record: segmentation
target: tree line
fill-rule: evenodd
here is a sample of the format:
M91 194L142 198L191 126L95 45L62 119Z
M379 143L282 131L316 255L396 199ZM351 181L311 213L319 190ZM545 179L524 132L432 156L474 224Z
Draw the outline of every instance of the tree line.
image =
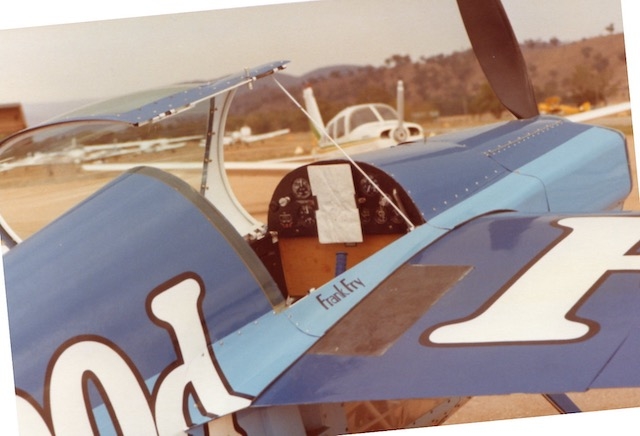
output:
M312 86L325 123L347 105L369 102L380 102L396 106L396 80L403 79L405 89L405 110L407 119L424 123L441 116L492 113L498 118L504 110L490 88L472 51L467 50L416 59L406 55L395 54L387 57L381 66L336 66L298 78L289 76L281 80L298 101L302 101L302 88L307 85ZM538 102L552 97L566 104L579 105L587 101L593 106L605 104L612 100L628 98L628 90L623 34L610 34L605 36L569 43L562 43L555 37L546 42L531 40L523 42L522 47ZM287 127L295 131L309 130L309 122L270 80L257 83L254 90L239 92L230 111L227 129L237 129L243 125L249 125L255 133Z

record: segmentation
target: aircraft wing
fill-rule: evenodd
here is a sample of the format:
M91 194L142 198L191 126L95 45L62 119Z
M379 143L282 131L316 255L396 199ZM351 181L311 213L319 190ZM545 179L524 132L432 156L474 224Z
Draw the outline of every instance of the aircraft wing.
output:
M226 171L243 170L270 171L290 171L300 166L293 162L281 161L232 161L223 163ZM199 162L146 162L141 165L166 170L202 170L203 164ZM106 171L121 172L130 170L140 165L140 163L121 163L107 164L101 163L99 164L83 164L81 168L85 171Z
M256 406L372 400L487 395L513 393L554 393L584 391L591 388L640 386L640 372L635 368L640 356L640 298L639 215L534 216L511 213L502 213L477 218L449 232L417 253L379 285L340 321L320 338L318 342L256 399ZM315 298L329 316L350 293L336 287L335 294L319 290ZM365 279L367 275L365 264L359 266L358 276ZM371 268L385 268L378 263Z
M631 106L630 102L624 102L618 104L607 106L600 108L578 113L571 115L565 117L574 122L582 122L627 111L631 110Z
M257 142L269 139L287 134L291 131L287 127L286 129L282 129L274 131L261 134L254 134L242 139L244 142L249 143Z

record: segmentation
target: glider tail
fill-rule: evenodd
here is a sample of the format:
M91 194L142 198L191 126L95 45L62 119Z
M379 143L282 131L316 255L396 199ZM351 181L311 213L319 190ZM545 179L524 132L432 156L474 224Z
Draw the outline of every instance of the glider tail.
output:
M312 88L308 86L303 89L303 97L306 110L310 116L312 120L310 123L311 127L311 131L318 141L323 135L323 131L325 127L317 102L314 96Z

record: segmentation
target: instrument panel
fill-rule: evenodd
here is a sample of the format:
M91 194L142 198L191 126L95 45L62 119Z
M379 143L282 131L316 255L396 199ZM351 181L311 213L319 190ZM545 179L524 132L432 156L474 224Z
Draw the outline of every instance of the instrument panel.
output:
M424 219L404 189L387 174L373 166L362 163L358 163L364 174L347 161L335 160L310 165L350 164L355 194L355 201L358 211L363 234L407 233L408 225L405 220L390 203L391 200L414 225L423 223ZM270 231L276 231L280 237L317 236L316 212L319 205L312 188L307 170L308 165L292 171L283 178L275 190L269 206L268 227Z

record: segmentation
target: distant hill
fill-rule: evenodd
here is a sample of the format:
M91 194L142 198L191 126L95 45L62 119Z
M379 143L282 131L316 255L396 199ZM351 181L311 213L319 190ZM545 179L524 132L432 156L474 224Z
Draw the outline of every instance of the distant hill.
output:
M312 85L325 122L347 105L368 102L382 102L395 106L395 91L398 78L404 81L407 118L420 122L427 122L434 114L451 115L490 112L500 115L501 107L497 104L471 49L427 58L412 59L408 56L390 55L381 67L348 65L330 66L312 72L302 77L294 77L279 73L278 79L300 102L304 84ZM522 45L523 54L527 63L538 101L551 97L559 98L563 103L580 104L588 100L593 106L629 99L625 51L623 34L613 34L567 43L554 39L547 41L525 41ZM230 128L237 128L244 124L250 125L256 133L286 127L300 131L308 129L308 121L269 79L252 91L238 93L229 117Z

